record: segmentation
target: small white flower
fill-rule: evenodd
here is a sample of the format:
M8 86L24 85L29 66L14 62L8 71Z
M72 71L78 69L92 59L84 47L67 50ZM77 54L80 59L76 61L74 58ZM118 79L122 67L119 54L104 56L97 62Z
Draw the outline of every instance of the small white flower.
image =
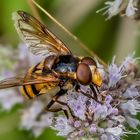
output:
M112 62L108 69L108 74L109 72L108 76L109 78L109 82L108 86L111 87L115 86L119 80L123 77L122 74L123 71L121 71L121 68L116 65L115 62L115 57L114 57Z
M6 111L10 111L16 104L20 104L23 103L24 100L22 96L18 95L16 92L16 90L12 89L5 89L7 90L3 89L5 90L0 90L0 103L2 107L2 109Z
M115 15L119 13L119 8L122 2L122 0L116 0L113 2L107 2L104 4L109 5L108 14L109 14L109 18L110 18Z
M37 101L35 101L34 103L33 101L32 107L31 105L29 109L25 109L23 112L22 116L21 117L21 124L20 125L22 129L27 129L28 130L32 128L33 128L34 125L37 117L40 112L41 112L43 108L43 104L41 102Z
M40 116L42 117L38 120L34 121L34 124L32 128L32 131L35 137L37 137L41 135L45 128L50 127L52 123L52 119L53 117L52 113L47 113Z
M126 113L130 113L132 115L137 115L138 112L140 112L140 102L136 101L138 100L132 99L134 100L130 100L125 103L122 103L120 107L121 107L122 110Z
M65 136L69 134L70 132L74 131L74 128L71 126L70 126L68 121L66 117L62 116L60 116L56 118L56 122L54 126L55 127L51 127L54 129L60 132L57 133L57 135L61 136Z
M123 97L128 98L133 98L139 96L139 94L138 89L134 86L129 87L131 88L127 88L127 90L123 93Z
M135 129L137 129L137 126L140 125L140 121L138 119L127 116L126 115L127 122L130 126L131 127Z
M133 16L138 9L134 7L133 2L135 1L133 0L129 0L128 7L127 5L126 12L126 16L131 17L129 16Z
M139 60L139 58L134 58L135 52L133 54L129 55L126 57L125 58L120 67L123 69L124 67L126 70L131 68L128 68L132 65L136 65L137 64L137 60Z
M103 113L102 107L103 106L99 105L95 108L94 117L94 121L98 120L101 116L102 112Z
M105 14L103 15L108 14L108 18L106 19L109 19L114 16L118 14L124 15L128 17L132 17L134 18L137 13L135 12L140 9L139 8L139 7L138 3L139 4L138 0L116 0L112 1L109 1L105 2L105 5L108 5L103 8L97 11L97 13L102 11L107 10L103 13Z
M118 127L107 128L105 131L108 133L110 133L115 136L119 138L119 137L123 135L123 129L122 128L118 126Z
M109 19L113 16L117 15L120 11L120 9L119 9L122 3L122 0L117 0L113 1L109 1L105 2L105 5L108 5L103 8L97 11L97 13L102 11L106 9L108 9L103 13L105 14L103 15L108 14L108 18L106 19Z
M114 119L112 120L116 121L120 123L124 123L126 121L125 117L121 116L123 115L120 115L116 116L112 116L111 119Z
M103 105L97 104L96 108L93 109L94 115L94 121L98 120L99 119L103 119L107 117L109 115L114 113L114 109L110 106Z
M78 117L83 120L85 120L85 119L86 105L85 107L86 103L87 97L81 94L81 95L75 92L73 93L72 94L68 96L68 104L74 113L74 115ZM76 96L73 95L78 95Z

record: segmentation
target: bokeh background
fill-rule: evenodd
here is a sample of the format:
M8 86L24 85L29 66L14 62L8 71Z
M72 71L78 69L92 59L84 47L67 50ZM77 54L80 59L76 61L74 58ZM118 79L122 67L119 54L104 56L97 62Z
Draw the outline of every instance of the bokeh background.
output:
M102 59L107 63L111 62L112 57L115 55L119 63L126 55L136 52L136 56L140 56L140 36L139 23L127 18L122 18L119 16L114 17L110 20L107 21L105 20L107 16L102 16L102 13L97 14L96 11L103 7L104 7L104 0L59 0L38 0L37 2L44 8L48 11L58 20L74 34L88 47L93 51ZM24 10L34 15L34 6L32 5L30 0L14 0L10 1L8 0L0 1L0 45L8 49L11 47L16 50L18 45L21 41L18 36L15 30L13 23L11 14L15 11L20 10ZM0 140L10 140L8 139L15 140L32 140L36 139L39 140L44 140L49 139L60 140L64 138L55 136L55 132L47 128L40 137L36 138L33 137L30 132L26 132L18 130L19 122L19 114L18 110L19 106L17 106L9 112L0 111ZM43 21L47 26L49 28L66 43L73 52L78 55L89 55L89 53L79 47L79 45L75 42L55 24L48 18L45 14L38 10L38 13ZM140 135L135 135L128 138L129 139L133 138L133 139L138 140L140 137ZM0 69L4 67L2 62L4 61L2 57L0 64Z

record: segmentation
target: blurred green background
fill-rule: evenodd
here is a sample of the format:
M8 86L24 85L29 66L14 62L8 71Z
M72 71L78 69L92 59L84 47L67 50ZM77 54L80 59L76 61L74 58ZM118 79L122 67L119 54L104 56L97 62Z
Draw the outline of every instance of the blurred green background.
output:
M110 21L105 21L106 16L102 16L102 13L96 14L96 11L104 6L105 1L101 0L67 0L69 1L63 0L38 0L37 2L47 10L58 20L73 33L87 46L93 51L101 58L107 63L111 62L111 58L115 55L117 56L117 60L120 61L129 54L131 54L135 51L137 56L140 56L140 46L139 48L140 40L140 36L138 23L135 22L127 18L122 18L118 16L114 17ZM29 12L33 14L32 11L32 6L29 0L14 0L10 1L8 0L0 1L0 14L1 12L0 21L0 45L5 46L10 45L16 48L20 40L15 30L13 23L11 14L15 11L20 10L24 10ZM11 112L7 113L3 112L0 113L0 140L24 140L35 139L30 132L26 132L20 131L17 128L19 124L19 113L15 107ZM38 10L39 14L46 25L65 42L74 53L80 55L90 55L80 48L77 43L73 41L46 16L45 14ZM38 140L55 139L53 140L64 139L55 136L55 132L51 130L47 129L39 138L35 138ZM134 138L132 139L138 140L140 137L140 135L133 136L128 139Z

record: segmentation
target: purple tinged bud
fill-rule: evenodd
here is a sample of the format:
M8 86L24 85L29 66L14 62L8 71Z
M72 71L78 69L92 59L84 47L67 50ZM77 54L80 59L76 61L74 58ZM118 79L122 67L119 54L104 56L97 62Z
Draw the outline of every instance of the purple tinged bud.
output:
M78 128L79 127L81 126L81 122L79 121L75 121L74 123L74 127Z
M96 126L95 125L91 125L89 128L89 132L92 134L95 134L96 132Z
M83 130L79 130L78 135L80 137L84 136L85 135L85 131Z
M114 115L118 115L119 111L117 108L112 108L112 114Z
M107 95L105 99L105 103L108 104L113 100L111 96L112 95Z

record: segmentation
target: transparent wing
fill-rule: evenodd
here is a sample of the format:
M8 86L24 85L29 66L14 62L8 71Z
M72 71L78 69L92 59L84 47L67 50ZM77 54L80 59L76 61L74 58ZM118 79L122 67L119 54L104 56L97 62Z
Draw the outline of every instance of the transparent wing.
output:
M20 77L21 76L16 77L15 75L15 77L11 77L0 81L0 89L8 88L12 87L25 85L38 84L52 82L59 82L59 79L52 75L48 75L47 77L45 76L39 76L35 77L37 76L26 77L26 78L22 76Z
M15 26L19 35L24 42L26 43L29 48L29 49L33 54L38 55L40 54L43 55L47 56L52 55L59 55L63 54L64 55L71 54L70 50L64 45L64 43L57 38L53 33L48 30L46 26L45 26L41 23L35 18L29 14L23 11L18 11L14 13L13 14L13 19L15 22Z

